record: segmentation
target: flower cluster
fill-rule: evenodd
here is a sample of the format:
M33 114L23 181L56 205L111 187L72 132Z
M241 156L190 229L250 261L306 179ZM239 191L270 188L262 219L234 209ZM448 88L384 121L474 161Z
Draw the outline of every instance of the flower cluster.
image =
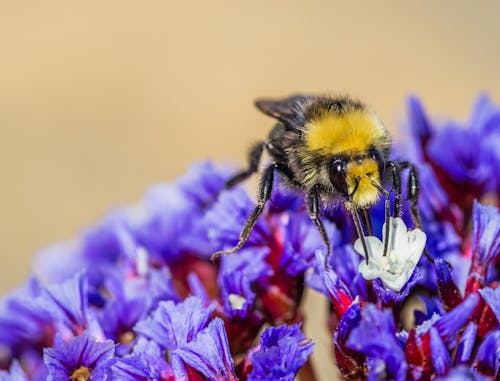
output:
M481 203L500 204L500 190L496 176L500 169L500 152L496 148L500 134L500 108L494 106L487 97L481 96L466 127L449 121L442 125L431 122L418 99L409 98L409 131L412 138L404 151L411 156L398 159L412 160L419 170L421 182L420 208L429 252L433 260L422 258L407 282L398 293L402 282L384 275L383 270L415 256L412 252L418 244L418 239L413 239L414 244L399 250L395 258L376 256L383 244L373 238L370 246L375 250L373 264L368 268L363 264L358 268L368 279L377 278L367 282L356 273L358 261L346 250L338 250L332 264L333 269L326 272L316 270L314 286L328 296L334 308L330 324L334 334L334 352L338 366L345 378L392 379L398 380L461 379L481 380L500 377L500 289L498 289L500 256L500 213L497 207ZM397 232L405 223L391 220ZM383 210L381 205L375 212L382 216ZM361 253L360 243L356 242L356 250ZM418 229L407 233L417 236Z
M333 248L329 264L325 267L325 248L316 227L308 215L303 196L276 186L270 201L243 250L212 264L211 253L232 247L238 242L240 230L256 204L242 187L224 188L233 171L207 163L199 164L174 183L153 186L138 205L118 208L73 240L46 249L36 256L33 275L24 285L1 300L0 311L0 380L126 380L160 381L183 380L293 380L299 373L309 380L315 380L309 361L314 345L303 333L301 324L305 313L300 307L304 290L307 286L325 295L331 306L327 327L331 334L334 359L344 378L379 380L480 379L500 376L500 213L494 205L500 204L500 181L495 175L500 171L500 109L481 96L466 127L453 122L435 123L427 116L418 98L409 98L409 143L404 152L410 156L394 158L413 161L420 173L422 229L407 229L412 223L406 203L403 216L385 221L384 204L373 208L374 231L381 232L388 226L388 242L367 236L370 262L364 261L361 241L354 242L355 233L350 218L341 207L323 210L324 225ZM432 259L421 255L425 245Z
M273 205L258 223L249 243L238 255L223 257L217 265L210 261L211 254L220 248L234 245L238 238L240 228L255 204L242 188L223 190L232 170L205 163L194 167L175 183L158 185L151 189L140 204L115 210L75 240L48 248L39 254L35 261L35 275L27 284L4 299L0 312L0 366L5 370L0 379L59 380L257 380L294 379L313 351L313 344L301 331L302 313L300 309L305 272L311 265L315 252L322 244L314 226L303 212L303 205L298 197L278 192L273 197Z

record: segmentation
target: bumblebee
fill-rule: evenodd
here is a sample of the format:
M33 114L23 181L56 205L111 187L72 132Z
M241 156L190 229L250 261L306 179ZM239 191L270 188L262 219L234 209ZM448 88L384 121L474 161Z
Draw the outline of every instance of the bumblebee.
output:
M272 160L261 174L257 205L245 223L236 246L231 249L213 254L212 259L238 251L244 246L271 195L275 173L279 174L286 186L306 194L309 215L316 225L327 248L326 264L331 252L330 243L320 216L321 206L327 204L341 204L352 214L354 225L363 245L367 261L369 260L365 234L373 235L369 211L381 196L385 197L385 212L387 221L391 215L390 192L395 191L394 215L399 217L401 213L401 170L409 167L408 198L411 202L411 214L417 227L421 227L420 217L417 207L419 186L416 168L408 162L397 162L389 160L391 141L389 133L377 116L365 104L346 96L338 97L297 95L279 100L257 100L255 104L259 110L277 121L266 140L257 143L251 148L248 158L248 168L238 173L226 183L229 188L243 181L258 171L260 159L265 149ZM387 245L389 232L387 223L385 232Z

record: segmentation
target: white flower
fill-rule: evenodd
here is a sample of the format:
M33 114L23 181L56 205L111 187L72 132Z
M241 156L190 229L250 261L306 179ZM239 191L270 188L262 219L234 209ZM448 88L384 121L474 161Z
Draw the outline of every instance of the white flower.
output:
M426 241L426 235L422 230L418 229L408 230L405 224L401 218L390 218L389 235L389 239L387 251L387 255L383 256L384 248L384 243L380 241L377 237L371 236L365 237L366 245L368 250L369 262L364 261L360 263L358 269L365 279L369 280L377 278L380 278L386 287L395 291L400 291L412 274L423 252ZM358 253L364 257L365 255L361 240L358 238L354 244L354 248ZM385 239L385 223L382 230L382 234Z

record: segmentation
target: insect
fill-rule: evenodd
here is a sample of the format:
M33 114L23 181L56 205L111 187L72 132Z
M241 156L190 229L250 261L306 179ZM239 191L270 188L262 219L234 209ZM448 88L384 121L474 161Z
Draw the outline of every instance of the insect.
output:
M229 188L246 179L258 171L260 159L265 149L269 155L272 162L262 171L256 206L244 225L237 244L231 250L215 252L212 259L237 252L244 246L271 195L275 174L279 174L286 186L305 193L309 215L317 227L327 249L326 265L331 253L330 243L320 216L321 205L334 203L341 204L351 213L358 237L361 239L367 262L369 260L365 234L373 235L373 231L369 211L381 196L385 197L385 216L387 222L391 216L390 193L395 190L394 215L400 217L402 201L401 180L401 170L409 168L408 192L407 197L411 203L410 210L416 226L421 228L421 220L417 206L419 189L418 175L415 167L407 162L396 162L389 159L391 139L387 130L375 114L364 104L347 96L318 96L296 95L280 100L259 100L255 102L257 108L277 121L266 140L257 143L251 148L248 158L248 168L238 173L226 183ZM386 226L384 256L387 252L389 228L388 222Z

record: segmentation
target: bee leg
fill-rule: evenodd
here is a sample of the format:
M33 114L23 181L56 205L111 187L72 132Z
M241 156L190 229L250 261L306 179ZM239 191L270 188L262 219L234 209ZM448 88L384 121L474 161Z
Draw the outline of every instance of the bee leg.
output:
M419 189L420 191L418 172L417 168L412 164L408 162L402 162L398 164L400 164L402 168L409 168L408 187L408 193L407 198L410 202L410 212L414 223L417 228L423 230L421 216L418 209ZM424 254L427 259L432 263L434 263L434 258L430 254L427 249L427 247L424 247Z
M385 164L387 169L391 170L392 174L392 183L393 187L396 191L395 200L394 212L394 216L400 218L401 214L402 201L401 199L402 195L401 176L400 170L399 163L393 161L389 161Z
M386 190L379 184L376 182L371 181L373 182L371 183L384 195L385 199L385 233L383 241L384 241L384 247L383 256L387 255L389 239L390 226L391 208L390 203L390 199L389 197L390 193Z
M264 149L265 142L257 142L250 150L248 156L248 168L236 174L226 182L226 189L232 188L234 186L248 178L258 170L259 163Z
M274 180L274 172L278 165L277 163L274 163L267 167L262 176L259 191L258 201L256 206L251 214L246 221L244 226L240 234L238 243L231 249L217 252L212 255L211 260L214 261L222 255L227 255L235 253L241 249L247 241L259 217L263 211L266 203L269 199L271 194Z
M327 254L325 258L325 269L329 268L329 262L331 254L331 247L329 239L323 224L319 217L319 197L318 186L314 186L308 195L308 208L310 217L313 221L317 227L319 231L327 250Z
M366 242L365 235L361 223L358 210L355 204L351 203L349 208L351 213L356 230L358 237L361 241L365 255L367 265L369 262L369 253L368 248Z
M367 234L371 236L375 235L374 234L373 230L373 226L370 214L370 209L362 209L360 212L360 216L364 226L365 226Z

